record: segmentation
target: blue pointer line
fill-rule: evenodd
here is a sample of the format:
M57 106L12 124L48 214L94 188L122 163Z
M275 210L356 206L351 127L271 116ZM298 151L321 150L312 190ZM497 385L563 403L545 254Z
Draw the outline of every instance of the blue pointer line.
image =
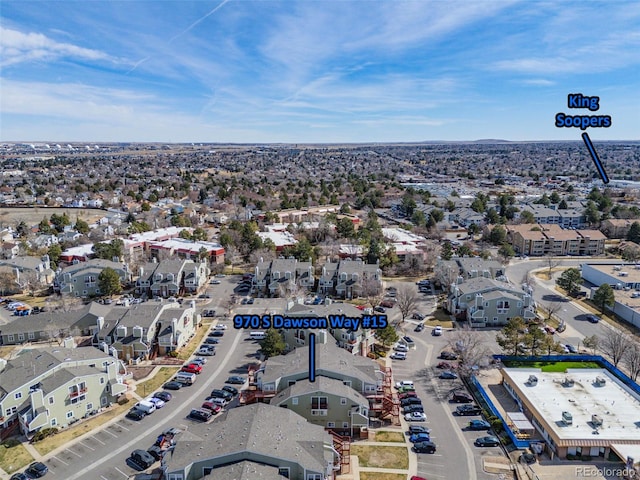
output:
M583 140L589 151L599 173L602 179L605 184L609 183L609 179L604 169L604 167L596 151L588 134L586 132L582 134Z
M316 345L315 338L315 333L310 333L309 336L309 380L311 383L315 382L316 373L315 354Z

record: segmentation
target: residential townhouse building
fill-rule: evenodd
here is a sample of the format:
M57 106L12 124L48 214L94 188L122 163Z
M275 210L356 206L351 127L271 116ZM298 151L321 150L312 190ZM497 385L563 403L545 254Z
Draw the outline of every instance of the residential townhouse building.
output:
M340 469L340 455L333 447L333 437L321 427L310 423L294 411L265 404L252 404L239 409L231 409L219 415L213 424L192 424L186 433L179 436L171 454L164 457L162 467L166 480L194 480L214 478L218 480L254 480L258 478L300 480L324 480L335 479L335 472Z
M320 343L328 342L324 337L327 333L335 339L337 345L354 355L366 356L371 350L375 342L375 330L360 328L356 331L344 328L330 328L326 331L317 332L316 341ZM360 318L363 312L352 305L347 303L327 303L319 305L305 305L298 303L290 304L285 312L287 317L296 318L306 318L310 317L327 318L333 315L343 315L350 318ZM309 345L309 334L315 330L303 329L284 329L283 334L287 350Z
M462 208L457 208L449 214L449 221L455 221L460 225L464 227L468 227L473 224L481 227L486 224L486 220L484 215L473 210L473 209L466 207L460 207Z
M535 303L530 295L508 283L498 281L488 278L479 277L451 285L448 301L448 310L459 319L468 321L471 327L504 326L511 318L520 317L527 321L536 320Z
M574 255L603 255L606 237L602 232L595 230L564 229L558 225L552 224L541 224L535 225L526 224L522 225L507 225L508 239L516 252L522 255L537 256L550 254L555 256Z
M382 272L378 264L367 264L360 260L341 259L337 264L332 262L328 263L323 266L319 285L319 292L329 295L335 295L341 298L350 299L381 291L382 287Z
M125 264L102 259L91 259L84 262L77 263L69 266L57 271L53 284L54 292L62 294L67 294L84 298L102 295L99 287L98 280L99 275L104 269L109 268L113 269L119 276L121 284L127 284L131 282L132 276L127 265Z
M278 296L282 296L299 288L311 290L315 285L315 278L312 262L300 262L293 258L279 258L266 262L262 259L259 261L254 270L254 276L252 280L252 290L260 295Z
M142 293L146 287L148 295L155 297L162 297L164 298L198 292L203 287L207 284L208 278L211 272L207 262L195 262L191 260L183 260L173 259L171 260L163 260L155 264L151 263L142 268L141 277L141 283L137 286ZM152 268L156 264L151 277L147 277L144 268ZM151 284L147 285L150 280Z
M108 406L127 390L127 386L124 382L125 368L122 362L93 347L75 348L52 347L24 351L15 359L0 362L0 438L14 434L19 427L20 432L29 438L41 428L52 427L64 427L103 407Z
M46 254L40 257L28 256L18 256L6 259L0 259L0 266L9 271L13 277L15 282L23 291L27 285L43 287L51 285L54 279L55 273L51 268L50 257Z
M126 361L151 359L155 357L182 348L195 333L200 322L200 316L196 313L195 302L190 302L189 307L183 307L176 303L147 302L127 307L116 306L106 315L97 319L97 331L93 338L93 344L101 348L107 348L111 351L116 352L117 357Z
M601 222L600 231L605 234L609 238L616 239L620 238L621 239L626 237L632 224L635 222L640 222L639 220L635 219L608 219Z
M96 322L99 317L105 317L112 307L93 302L79 309L66 312L61 311L45 312L35 315L30 315L22 317L16 317L15 321L0 325L0 345L14 345L35 342L58 341L67 336L92 335L96 333Z
M369 401L365 396L346 385L342 381L325 377L318 377L315 382L299 381L281 391L271 400L270 404L290 410L300 415L313 424L352 435L369 426Z

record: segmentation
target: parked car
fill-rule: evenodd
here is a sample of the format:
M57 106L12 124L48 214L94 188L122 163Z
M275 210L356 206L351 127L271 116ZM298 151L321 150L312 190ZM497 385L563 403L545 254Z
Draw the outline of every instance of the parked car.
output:
M600 319L598 316L594 315L588 315L587 318L590 323L597 323L601 320Z
M404 380L396 382L395 387L397 389L401 388L402 387L414 387L414 382L411 380Z
M437 326L433 329L432 334L434 336L441 336L443 332L443 330L441 326Z
M248 299L247 304L251 305L254 304L255 299L252 297Z
M458 355L452 352L447 351L444 351L440 353L440 358L444 360L456 360L458 359Z
M435 453L436 449L436 447L435 443L428 441L427 442L423 442L415 443L413 447L413 451L417 453Z
M230 376L225 382L225 383L230 384L237 384L242 385L246 382L246 378L241 376Z
M412 476L410 480L427 480L426 478L417 476Z
M184 365L181 369L180 371L183 372L191 373L200 374L202 370L202 366L198 365L199 364L189 363L191 364Z
M229 392L232 396L234 396L238 395L239 391L236 388L229 385L224 385L222 388L222 390Z
M579 352L578 351L576 347L570 344L566 344L565 347L569 352L574 354Z
M475 419L471 421L470 421L468 425L468 429L471 430L489 430L491 427L490 423L483 419Z
M475 446L484 447L497 446L501 443L500 442L498 438L494 436L486 436L478 438L477 438L474 443Z
M464 404L466 405L461 405L456 408L455 412L456 414L461 416L474 415L479 415L482 413L482 409L479 406L470 404Z
M420 412L424 413L424 406L421 404L410 404L412 405L408 405L403 408L403 414L408 414L416 412Z
M415 320L422 320L426 317L424 315L416 312L415 314L414 312L411 318Z
M422 402L420 398L416 397L408 397L410 398L405 398L400 401L402 407L404 407L408 405L422 405Z
M451 398L453 402L460 403L469 403L473 402L473 398L469 393L462 391L458 391L453 393Z
M398 397L402 400L403 399L413 397L417 397L417 393L414 391L407 391L405 392L399 393Z
M48 473L48 467L44 463L40 462L33 462L24 472L31 478L40 478L44 476Z
M207 363L208 360L206 358L202 357L195 357L191 362L191 363L202 366Z
M210 281L210 284L214 285L218 285L222 283L221 282L220 280L215 280L215 279Z
M436 367L436 368L441 369L452 370L458 367L456 366L458 365L447 362L439 362Z
M146 413L134 407L134 408L130 409L128 413L126 414L126 418L138 421L143 419L146 415Z
M427 417L425 413L421 412L411 412L413 413L409 413L405 414L405 420L408 421L425 422Z
M209 337L205 339L205 344L212 345L219 344L219 340L217 338Z
M427 433L418 433L414 434L409 437L409 441L412 443L417 443L421 442L430 441L430 435Z
M412 434L425 433L429 434L430 433L430 429L424 426L420 425L410 425L409 428L409 434L412 435Z
M24 473L16 473L10 477L10 480L29 480L29 477Z
M215 310L211 309L204 309L202 313L202 317L214 317L216 312Z
M396 303L395 300L391 299L384 299L380 304L381 306L386 308L390 308L394 307L395 303Z
M216 405L220 406L221 408L226 406L229 402L227 399L220 397L210 397L206 399L206 401Z
M209 420L211 418L212 414L210 411L202 409L192 409L189 414L188 417L189 418L200 421L205 422Z
M394 352L390 357L391 359L400 360L406 360L407 358L407 353L405 352Z
M163 400L154 396L152 396L145 399L145 401L146 401L154 404L156 409L160 409L160 408L164 407L165 403Z
M420 323L414 328L414 332L420 332L424 330L424 325L423 323Z
M222 330L215 330L208 335L211 337L220 337L224 336L224 331Z
M411 386L404 386L397 389L399 394L409 392L415 392L415 387Z
M214 349L206 348L201 347L196 353L201 356L211 356L215 355L215 351Z
M398 343L394 346L394 350L398 352L408 352L408 348L406 345Z
M226 324L218 324L214 326L214 330L226 330L228 328Z
M219 398L223 398L228 401L232 400L233 396L232 394L224 390L218 389L214 389L213 391L212 389L210 396L213 397Z
M182 383L175 381L170 381L166 383L165 383L163 387L164 389L169 390L178 390L182 388Z
M163 450L160 446L156 445L154 445L147 449L147 453L148 453L153 457L155 461L157 461L161 460L164 454L167 450Z
M166 403L172 399L172 397L171 393L163 391L159 392L155 392L153 396L162 400Z
M148 452L144 450L140 449L135 449L131 454L128 460L140 469L138 470L144 470L150 467L156 461L154 457Z
M376 306L375 308L374 306L374 311L380 313L386 313L386 309L384 307L380 306Z
M222 410L222 406L219 405L211 401L206 401L201 405L201 409L204 409L209 411L213 414L217 414Z
M448 370L444 370L446 371L441 372L439 376L440 379L456 379L459 377L458 376L455 372Z

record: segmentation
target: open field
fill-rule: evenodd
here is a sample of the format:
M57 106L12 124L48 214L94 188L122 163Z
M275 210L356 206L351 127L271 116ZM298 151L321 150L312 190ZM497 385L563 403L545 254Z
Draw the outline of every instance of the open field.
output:
M60 208L56 207L50 208L40 206L31 208L27 207L5 208L0 208L0 225L7 225L15 227L22 220L29 225L39 223L44 217L49 218L54 214L61 215L65 213L73 223L77 218L81 218L91 224L106 215L104 210L81 208L77 209L71 208Z
M33 444L41 455L45 455L72 440L94 430L98 427L128 410L131 406L128 402L122 405L114 404L108 411L61 430L55 435L48 437L41 441Z
M401 432L380 431L376 431L375 434L374 441L379 442L394 442L405 443L405 435Z
M22 444L12 445L11 440L0 445L0 468L6 472L11 474L31 463L34 459L33 458Z
M351 448L351 455L355 455L359 457L359 462L362 467L374 467L394 469L407 469L409 464L408 451L406 447L369 446L355 444Z
M406 475L393 473L377 472L360 472L359 476L360 480L406 480Z

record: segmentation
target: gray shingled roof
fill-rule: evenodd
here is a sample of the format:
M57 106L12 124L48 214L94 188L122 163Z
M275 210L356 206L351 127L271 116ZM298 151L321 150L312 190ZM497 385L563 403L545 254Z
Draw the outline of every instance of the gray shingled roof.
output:
M376 372L379 368L376 362L368 358L354 355L332 343L316 344L316 374L322 377L324 372L330 372L333 377L341 378L345 376L357 378L366 383L377 384ZM276 382L283 377L303 373L309 371L309 346L302 346L285 355L272 357L267 360L261 378L262 384Z
M76 264L68 266L62 270L62 274L69 274L73 275L77 272L84 271L101 271L107 267L111 268L115 270L123 270L123 264L103 259L90 259L90 260Z
M281 459L300 464L307 470L323 472L331 458L330 453L323 445L332 445L332 438L322 427L308 423L304 418L293 411L265 404L258 403L229 410L216 418L214 422L209 424L201 423L189 427L188 435L184 434L179 437L172 455L167 456L167 473L179 470L192 463L211 459L213 463L225 464L229 462L228 457L233 455L240 460L248 459L252 455Z
M211 473L204 476L203 479L216 480L281 480L287 478L278 474L278 468L249 461L242 461L240 462L215 468Z
M84 319L83 324L91 323L90 318L84 318L91 316L95 319L100 316L105 316L111 309L111 307L93 302L92 303L79 309L66 312L58 311L48 312L22 317L17 317L9 323L0 326L0 331L1 335L31 332L45 331L50 328L66 328L79 322Z
M60 364L83 360L95 359L97 364L102 370L102 361L109 359L115 362L114 358L95 348L91 347L73 348L40 348L23 351L17 358L8 361L4 369L0 374L0 391L8 393L18 388L49 371Z
M296 397L317 392L321 392L350 399L351 403L355 403L361 405L369 406L369 401L361 394L352 388L346 385L340 380L319 376L313 384L308 379L300 381L280 392L272 399L271 404L278 405L286 401L291 397Z
M458 287L462 295L463 294L469 294L482 293L486 291L494 290L498 289L512 292L515 294L522 293L512 285L504 282L500 282L489 278L479 277L467 280Z

